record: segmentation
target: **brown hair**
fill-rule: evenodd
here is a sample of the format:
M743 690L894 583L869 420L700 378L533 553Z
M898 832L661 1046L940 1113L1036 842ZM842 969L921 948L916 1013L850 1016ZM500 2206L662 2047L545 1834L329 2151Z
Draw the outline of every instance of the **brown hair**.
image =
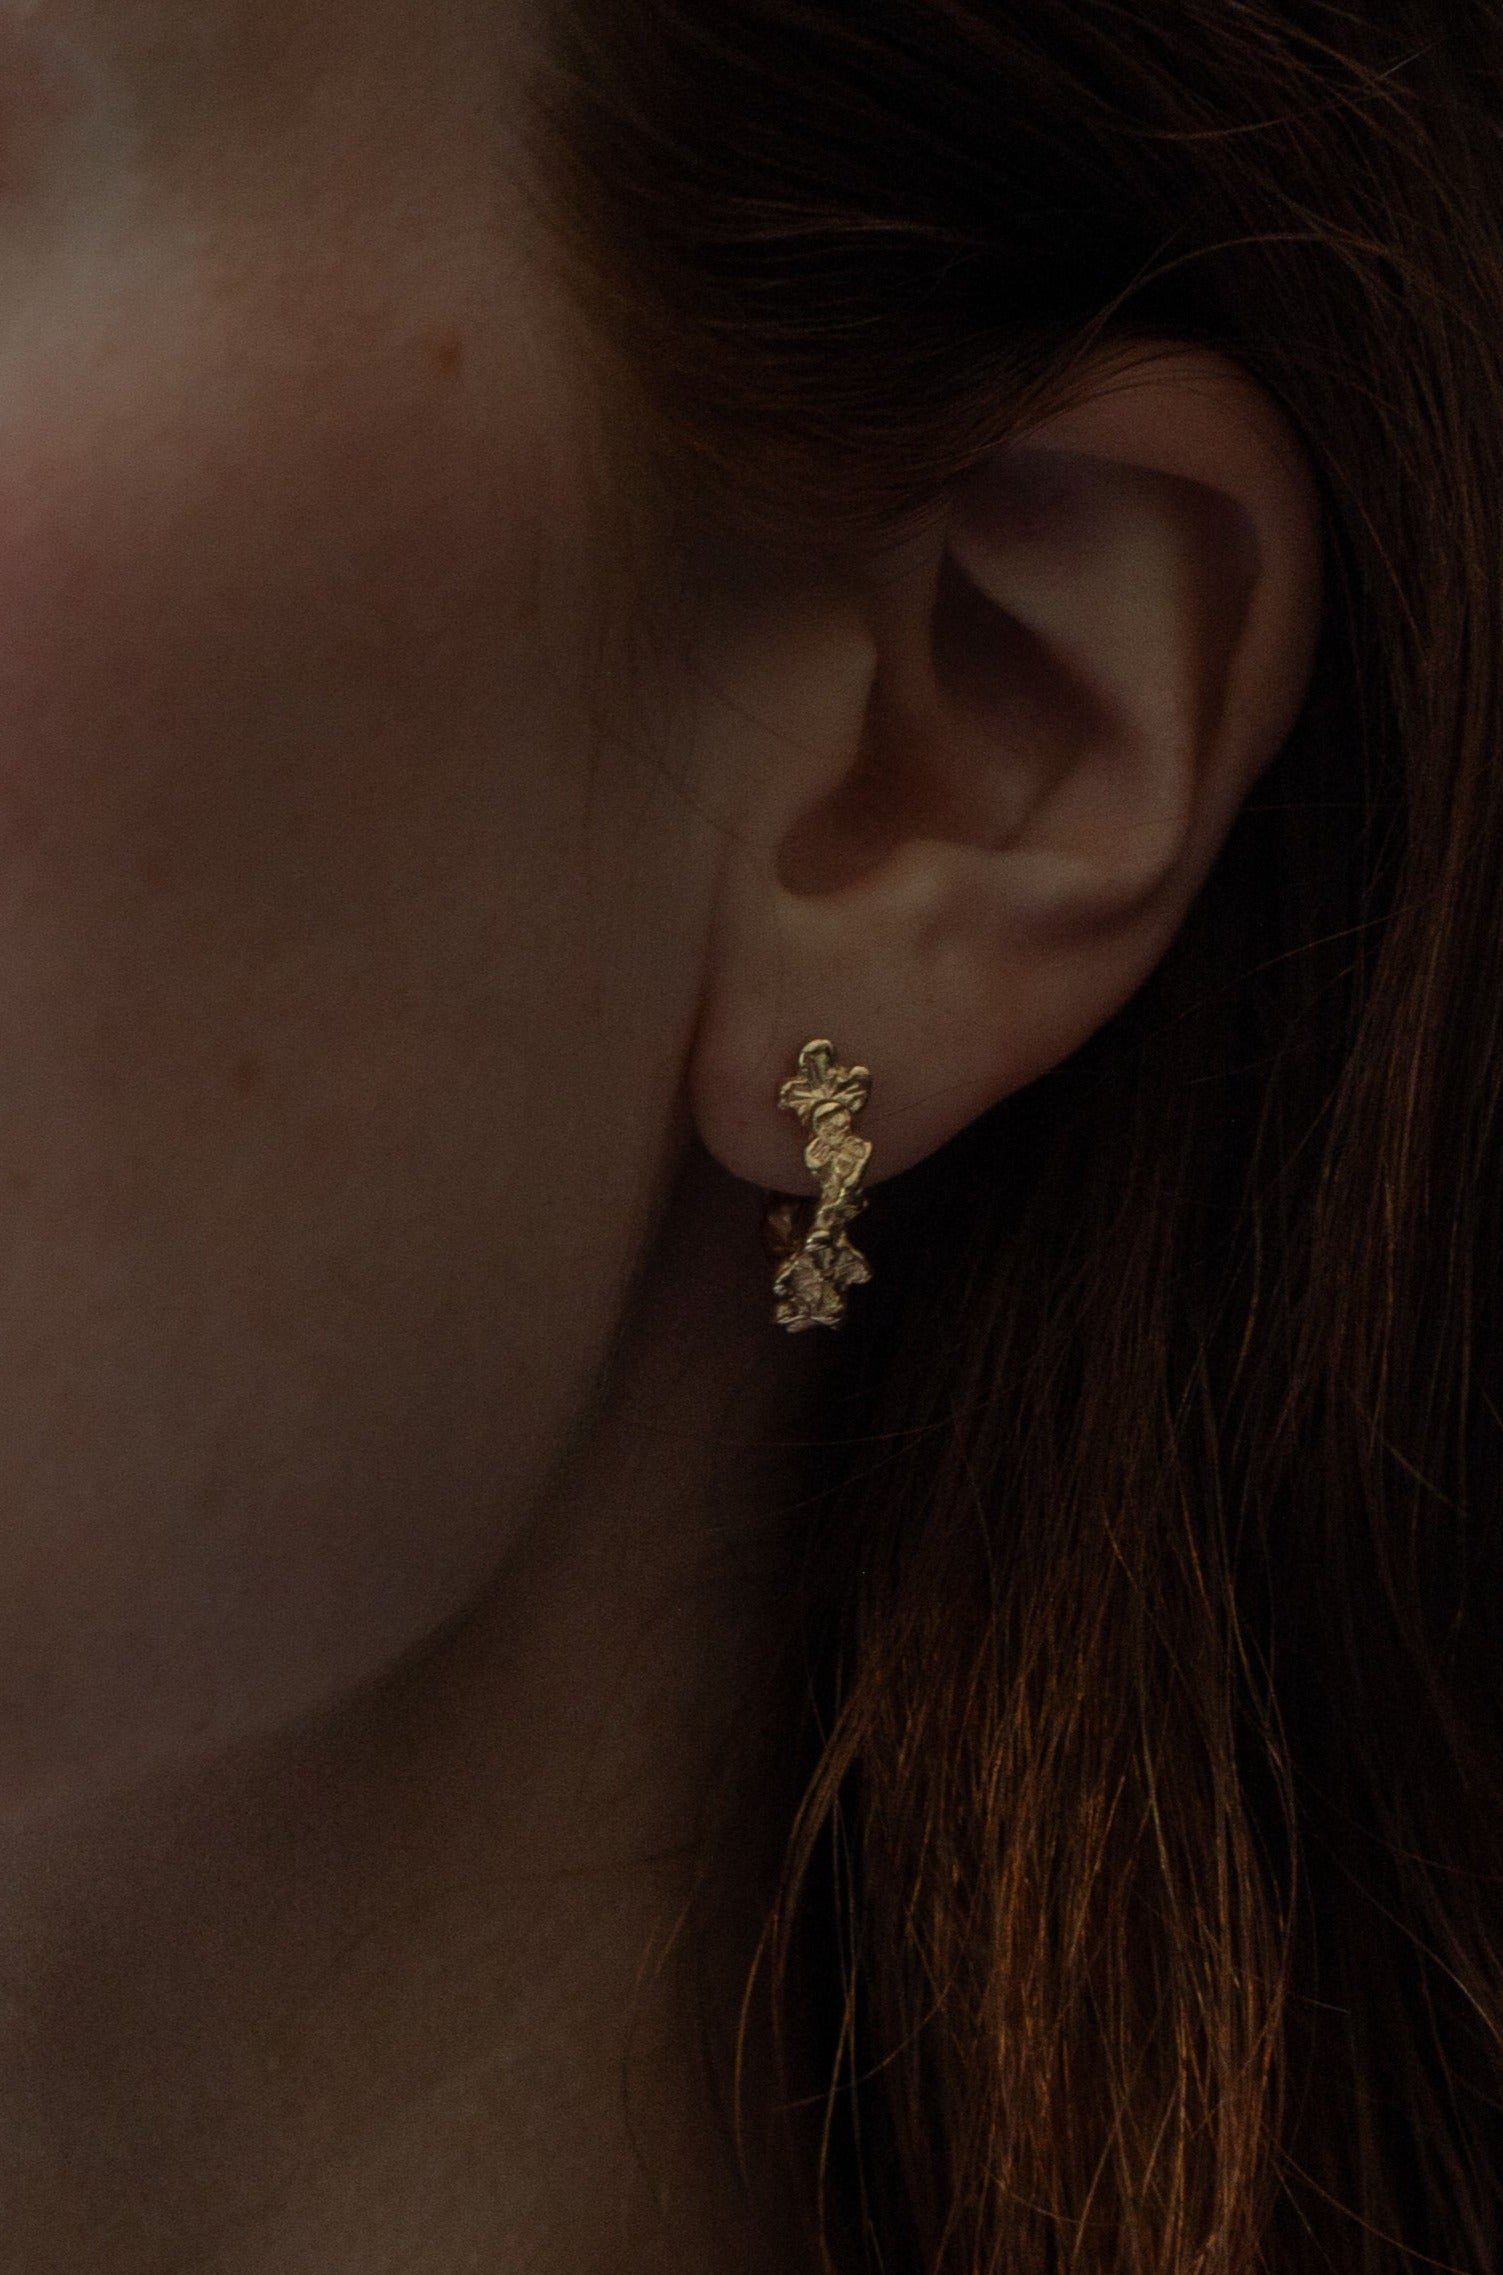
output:
M960 2275L1496 2267L1503 2262L1503 1011L1503 169L1497 0L573 0L556 9L538 95L550 214L662 492L758 544L859 551L924 513L987 451L1066 397L1087 352L1165 334L1225 349L1269 388L1300 431L1325 493L1329 607L1312 695L1161 968L1091 1045L874 1196L865 1241L881 1285L846 1328L823 1438L809 1576L811 1762L767 1978L785 2006L830 1963L823 2177L831 2264Z

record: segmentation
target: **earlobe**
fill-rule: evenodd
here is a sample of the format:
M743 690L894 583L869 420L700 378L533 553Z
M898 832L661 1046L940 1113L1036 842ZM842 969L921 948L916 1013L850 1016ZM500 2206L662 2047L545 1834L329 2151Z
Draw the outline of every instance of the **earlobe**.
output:
M690 1082L702 1138L727 1168L769 1186L801 1190L775 1094L804 1036L824 1031L873 1068L874 1183L921 1158L985 1108L1077 1049L1143 983L1203 882L1245 796L1292 726L1309 677L1319 606L1319 520L1313 484L1295 437L1272 400L1223 357L1176 348L1111 371L1070 409L995 453L958 486L932 540L876 576L866 597L870 665L853 685L849 639L830 617L830 671L820 677L818 625L802 627L801 719L818 724L757 779L761 818L729 869Z

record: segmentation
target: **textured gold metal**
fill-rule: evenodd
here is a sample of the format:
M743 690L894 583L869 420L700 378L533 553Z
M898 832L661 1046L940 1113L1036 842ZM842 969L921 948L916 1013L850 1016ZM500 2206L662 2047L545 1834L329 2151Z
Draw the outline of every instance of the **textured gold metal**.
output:
M846 1289L871 1281L872 1271L864 1256L849 1241L846 1228L866 1206L866 1195L856 1191L872 1153L871 1142L853 1132L853 1118L868 1102L872 1075L865 1066L841 1067L829 1039L812 1039L800 1050L797 1074L780 1084L778 1108L796 1113L809 1136L803 1158L820 1187L817 1205L794 1197L773 1197L763 1223L767 1247L779 1266L774 1282L774 1322L793 1334L817 1325L839 1327L846 1315Z

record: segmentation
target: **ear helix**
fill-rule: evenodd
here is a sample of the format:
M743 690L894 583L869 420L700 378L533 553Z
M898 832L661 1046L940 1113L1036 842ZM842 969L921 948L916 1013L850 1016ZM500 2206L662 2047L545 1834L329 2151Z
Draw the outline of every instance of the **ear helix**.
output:
M847 1228L867 1205L867 1197L857 1190L872 1154L871 1142L855 1133L852 1122L868 1101L872 1076L865 1066L842 1067L829 1039L808 1040L798 1055L798 1072L779 1086L778 1108L797 1114L808 1136L803 1159L820 1186L817 1203L786 1196L770 1196L764 1220L764 1240L776 1262L774 1322L793 1334L817 1325L837 1328L846 1317L846 1289L872 1280L871 1267L847 1237Z

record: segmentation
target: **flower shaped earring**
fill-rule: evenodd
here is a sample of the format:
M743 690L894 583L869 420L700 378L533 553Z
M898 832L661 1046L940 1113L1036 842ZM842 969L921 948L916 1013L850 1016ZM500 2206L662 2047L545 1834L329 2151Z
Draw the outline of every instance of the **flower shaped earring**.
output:
M798 1057L798 1073L780 1085L778 1108L797 1114L808 1136L803 1158L821 1188L815 1205L794 1197L773 1196L764 1218L764 1235L769 1252L776 1261L774 1322L792 1334L817 1325L839 1327L846 1315L846 1289L872 1280L871 1266L847 1238L847 1227L866 1206L866 1195L856 1191L871 1156L871 1142L853 1132L853 1118L868 1102L872 1075L865 1066L842 1067L828 1039L807 1041Z

